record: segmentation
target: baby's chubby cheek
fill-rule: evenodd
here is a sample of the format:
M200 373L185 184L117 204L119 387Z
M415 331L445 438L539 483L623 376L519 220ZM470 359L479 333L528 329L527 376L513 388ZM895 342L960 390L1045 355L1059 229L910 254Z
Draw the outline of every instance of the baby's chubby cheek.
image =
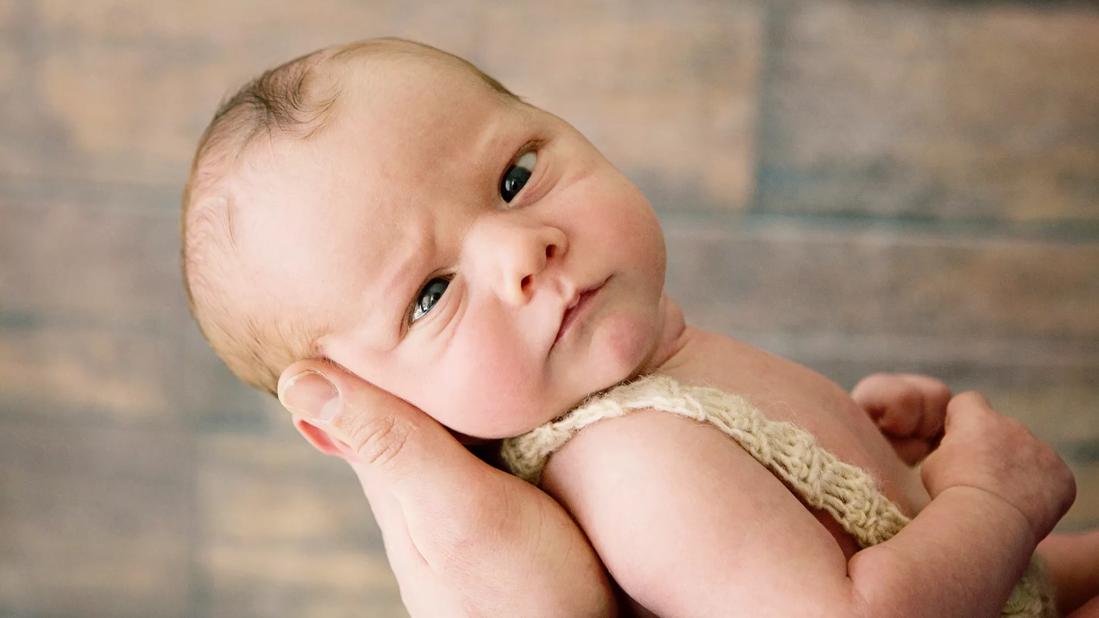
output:
M494 378L472 376L462 383L449 390L449 396L435 397L430 406L437 420L451 428L472 437L495 439L519 435L555 417L552 393L544 392L533 382L514 375L497 374Z
M641 311L621 311L611 313L602 320L592 334L590 353L591 361L587 368L587 373L603 385L592 388L593 392L610 386L631 376L646 358L655 342L656 325L653 316L644 315Z
M447 358L430 379L423 381L422 409L450 428L471 436L485 438L501 438L520 434L556 416L556 409L566 404L559 393L550 385L538 355L524 354L524 348L506 340L501 330L487 329L477 337L472 327L457 337L447 354Z

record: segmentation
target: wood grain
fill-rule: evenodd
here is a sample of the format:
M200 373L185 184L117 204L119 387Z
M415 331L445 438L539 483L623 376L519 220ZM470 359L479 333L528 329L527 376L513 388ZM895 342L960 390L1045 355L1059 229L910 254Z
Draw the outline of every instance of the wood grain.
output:
M980 388L1003 413L1019 418L1058 449L1078 475L1080 496L1061 529L1099 526L1099 94L1099 10L1080 2L875 3L845 0L527 3L321 0L311 3L0 0L0 604L4 616L405 616L368 504L346 466L316 455L292 429L278 403L239 384L208 349L187 314L178 267L178 201L195 143L221 98L264 68L326 44L392 34L422 40L471 59L527 99L571 121L647 193L665 224L669 253L668 288L694 322L803 362L848 387L873 370L918 371L940 376L957 390Z

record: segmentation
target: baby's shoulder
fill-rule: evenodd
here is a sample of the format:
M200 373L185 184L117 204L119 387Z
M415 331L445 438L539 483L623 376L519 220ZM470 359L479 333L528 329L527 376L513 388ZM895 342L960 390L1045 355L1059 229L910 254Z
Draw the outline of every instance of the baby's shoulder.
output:
M843 572L844 556L816 520L776 477L712 426L659 410L639 410L628 415L599 421L578 434L551 458L543 474L543 488L568 509L588 536L617 582L634 598L650 609L699 608L693 603L720 588L723 602L750 595L743 582L758 581L762 572L783 573L791 556L804 557L808 563Z
M823 395L830 397L840 396L846 399L846 394L828 379L800 364L726 335L688 327L688 336L680 352L654 372L671 377L685 384L704 384L761 401L771 399L764 395L780 387L784 397L789 393L803 393L818 399Z
M542 487L551 493L590 490L596 485L614 486L621 481L644 478L653 485L680 469L696 473L722 465L724 472L736 472L738 468L757 469L760 465L712 426L681 416L655 409L639 409L623 416L602 419L577 433L548 460L542 479Z

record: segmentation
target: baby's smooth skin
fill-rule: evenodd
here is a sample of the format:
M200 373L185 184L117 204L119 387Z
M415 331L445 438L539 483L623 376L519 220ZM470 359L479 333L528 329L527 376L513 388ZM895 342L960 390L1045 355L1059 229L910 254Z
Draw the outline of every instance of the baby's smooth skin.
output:
M645 197L575 129L551 114L499 94L459 65L419 53L330 64L323 68L340 89L325 126L307 139L278 138L253 146L223 187L234 207L230 218L236 251L232 285L255 311L267 306L325 325L316 343L318 354L423 410L471 442L517 435L559 416L587 396L638 374L661 372L687 383L705 383L746 397L773 420L791 421L813 434L824 448L871 473L885 494L915 520L894 539L863 551L830 517L806 507L780 481L716 429L653 410L601 422L582 432L549 460L542 487L572 513L635 610L667 615L928 615L995 614L1038 542L1067 507L1063 464L1037 451L1027 462L1045 461L1036 474L1057 477L1052 493L1035 500L1040 491L998 496L996 481L950 477L946 463L931 468L932 501L918 472L901 461L865 411L837 386L806 368L727 338L687 326L678 307L664 294L665 250L658 221ZM1026 442L990 420L974 417L949 430L938 460L973 467L962 453L984 430L1002 446ZM584 290L583 302L563 329L565 313ZM1036 503L1031 511L1017 507L1020 500Z

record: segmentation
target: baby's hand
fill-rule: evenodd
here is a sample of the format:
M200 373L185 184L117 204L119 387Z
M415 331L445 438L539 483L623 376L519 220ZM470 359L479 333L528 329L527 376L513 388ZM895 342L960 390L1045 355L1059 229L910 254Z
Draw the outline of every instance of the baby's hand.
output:
M1035 542L1045 537L1073 502L1075 495L1075 482L1070 470L1053 449L1039 440L1020 422L997 413L980 393L970 391L954 397L947 406L944 435L938 448L927 457L922 467L923 481L932 498L951 488L974 488L1013 507L1024 516L1035 536Z
M876 423L886 438L890 440L898 456L909 465L914 465L923 459L936 447L941 436L947 405L951 397L951 391L943 382L923 375L876 373L861 380L851 392L851 397Z

